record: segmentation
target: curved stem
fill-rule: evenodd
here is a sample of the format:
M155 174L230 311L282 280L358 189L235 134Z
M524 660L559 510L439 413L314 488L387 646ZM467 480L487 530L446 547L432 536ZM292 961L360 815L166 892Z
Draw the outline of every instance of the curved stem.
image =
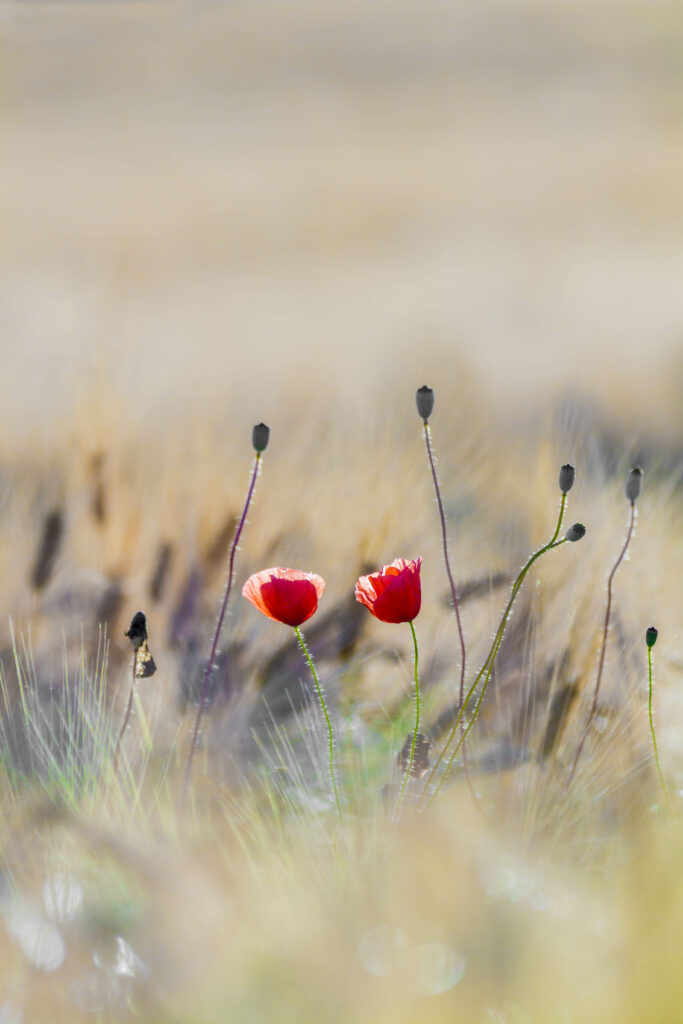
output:
M136 678L137 660L137 648L133 651L132 670L132 677L131 688L126 710L122 724L119 732L115 749L114 760L114 767L116 772L118 772L120 750L122 742L132 711Z
M406 786L413 770L414 758L420 721L420 700L418 670L418 643L413 621L409 622L412 635L414 650L414 675L416 711L415 724L410 752L409 762L403 778L398 798L394 815L394 822L398 820Z
M315 685L320 703L327 726L329 737L329 767L338 815L340 820L342 819L342 812L340 796L338 791L334 768L334 743L332 725L322 690L313 661L299 626L294 628L300 646L309 666Z
M656 767L660 783L664 794L667 810L670 811L670 801L667 787L664 778L660 763L656 738L653 715L653 681L652 658L652 648L648 645L648 662L649 690L648 713L653 744Z
M508 601L488 655L470 687L440 754L428 778L420 798L420 804L425 799L439 766L446 755L464 715L465 710L471 699L481 678L486 673L485 682L478 700L473 717L463 732L461 739L454 749L436 788L427 802L428 807L439 791L452 766L457 753L477 718L503 638L512 608L526 575L536 561L547 551L565 543L565 539L557 541L564 515L567 496L563 492L556 527L550 541L531 556L516 578Z
M576 752L568 782L572 782L594 717L598 706L598 699L604 666L611 612L613 581L617 571L627 552L634 529L636 516L635 501L632 501L630 505L629 523L625 541L608 578L607 599L600 655L593 697L589 714L582 737Z
M202 718L204 714L210 678L215 661L221 631L228 605L234 578L234 562L239 541L246 519L253 494L260 466L261 452L256 452L250 483L244 508L230 550L228 575L223 599L203 680L190 750L187 763L184 782L184 789L186 793L189 784L194 756L198 740Z
M450 587L453 606L457 624L461 651L461 663L459 687L459 701L461 706L463 701L466 666L466 649L457 593L450 565L445 515L431 442L431 432L428 422L424 420L424 433L427 452L435 490L440 517L444 560Z
M459 709L463 705L466 668L466 647L457 594L449 559L448 545L445 514L431 441L431 429L426 419L424 425L424 431L425 443L439 511L442 538L443 556L451 593L451 597L458 630L461 654L461 660L459 686ZM466 747L463 743L463 763L466 780L475 804L480 807L477 795L470 777ZM461 726L465 727L463 719Z

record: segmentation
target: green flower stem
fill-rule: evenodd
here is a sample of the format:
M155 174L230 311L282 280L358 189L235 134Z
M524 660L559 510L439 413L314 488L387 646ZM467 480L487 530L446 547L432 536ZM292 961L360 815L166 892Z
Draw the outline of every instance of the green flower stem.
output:
M557 524L551 540L532 555L518 575L513 585L510 597L505 609L488 655L476 676L461 706L455 721L441 752L428 778L420 798L420 804L425 799L437 771L456 735L460 722L481 678L485 675L485 681L478 699L473 716L452 752L446 767L433 793L425 806L425 810L436 796L450 771L457 753L475 722L491 677L494 664L500 648L511 611L517 596L527 574L535 562L546 552L565 543L565 539L557 541L563 520L566 503L566 494L562 493Z
M394 821L398 820L405 790L413 769L415 751L420 721L420 700L418 670L418 643L413 621L409 622L412 635L414 650L414 676L416 713L415 724L410 752L409 764L403 778L396 806L394 817Z
M652 648L648 645L648 662L649 690L648 713L653 744L656 767L660 783L664 794L667 809L670 813L670 802L668 790L666 785L660 763L656 738L653 715L653 679L652 656Z
M334 770L334 743L332 726L321 686L315 669L313 661L299 626L294 627L298 642L307 661L314 681L320 703L327 725L329 737L329 765L331 778L339 819L342 820L342 807Z

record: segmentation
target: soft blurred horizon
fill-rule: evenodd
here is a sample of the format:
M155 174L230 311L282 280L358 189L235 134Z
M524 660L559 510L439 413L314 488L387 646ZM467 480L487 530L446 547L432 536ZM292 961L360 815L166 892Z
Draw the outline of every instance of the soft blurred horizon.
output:
M350 395L350 409L387 390L431 381L454 402L465 388L515 410L553 394L583 394L607 405L620 420L679 441L683 383L683 13L669 2L496 0L488 4L307 2L41 4L30 2L0 6L4 56L0 393L4 430L55 428L87 401L136 426L158 412L163 423L230 407L247 422L268 416L273 395L298 397L315 388L325 406Z

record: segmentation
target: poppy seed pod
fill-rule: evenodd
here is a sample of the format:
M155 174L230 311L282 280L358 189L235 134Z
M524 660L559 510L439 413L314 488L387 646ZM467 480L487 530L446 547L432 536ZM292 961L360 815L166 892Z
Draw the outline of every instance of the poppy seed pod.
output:
M259 423L253 427L252 434L252 444L255 451L260 454L267 448L270 434L270 429L265 423Z
M416 390L416 402L418 413L425 423L430 417L434 407L435 398L433 389L425 385Z
M633 503L637 500L641 492L643 470L639 467L633 467L628 475L625 487L625 492L628 499Z
M657 640L658 636L658 632L657 627L651 626L646 630L646 643L648 648L652 648L655 644Z
M585 536L586 528L582 523L574 523L567 531L565 537L568 542L576 542L580 540Z
M128 638L135 649L139 648L148 638L146 622L146 615L139 610L133 617L130 624L129 630L123 634Z
M562 493L567 494L573 486L575 479L575 467L570 464L566 464L561 467L559 477L559 486Z

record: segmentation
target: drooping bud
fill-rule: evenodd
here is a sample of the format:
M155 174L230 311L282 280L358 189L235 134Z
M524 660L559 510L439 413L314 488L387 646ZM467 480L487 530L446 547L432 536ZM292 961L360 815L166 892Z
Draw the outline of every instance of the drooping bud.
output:
M566 464L561 467L559 477L559 486L562 493L566 495L572 489L575 479L575 467L570 464Z
M658 636L658 632L657 627L651 626L646 630L646 643L648 648L652 648L655 644L657 640Z
M416 390L416 402L418 413L425 423L430 417L434 407L434 402L435 398L433 389L425 385Z
M146 622L146 615L139 610L133 617L128 631L123 634L128 638L135 649L139 648L148 638Z
M635 467L631 469L626 481L625 492L628 499L634 504L641 492L643 470L639 467Z
M565 535L566 540L570 542L576 542L582 539L586 533L586 527L581 523L576 523L570 526Z
M267 448L270 434L270 429L265 423L259 423L253 427L252 434L252 444L255 451L260 454Z

